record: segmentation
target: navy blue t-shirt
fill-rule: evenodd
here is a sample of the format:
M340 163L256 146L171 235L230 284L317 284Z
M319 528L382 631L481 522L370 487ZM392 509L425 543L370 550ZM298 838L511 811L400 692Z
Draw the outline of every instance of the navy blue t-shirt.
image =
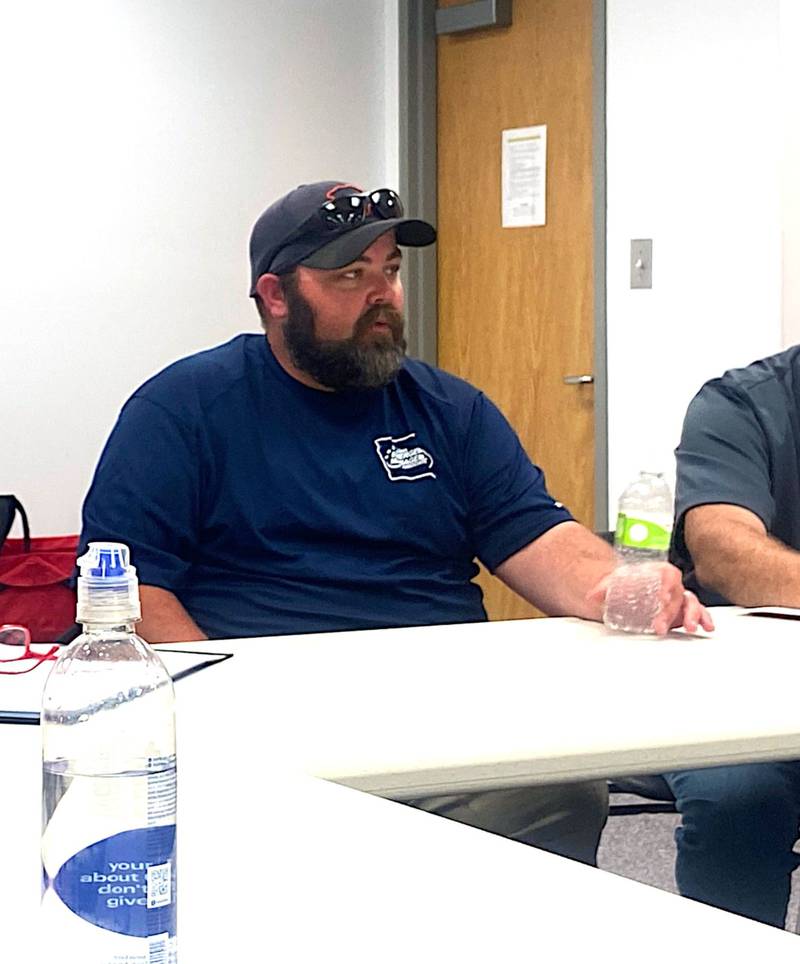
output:
M418 361L406 360L396 379L384 389L330 393L309 388L287 374L274 357L265 336L249 334L177 362L144 384L126 403L102 455L84 505L81 549L89 540L114 540L129 544L140 582L172 591L208 637L232 637L485 620L481 589L474 583L476 556L491 570L554 525L572 518L546 491L542 472L531 463L506 420L484 395L464 381Z

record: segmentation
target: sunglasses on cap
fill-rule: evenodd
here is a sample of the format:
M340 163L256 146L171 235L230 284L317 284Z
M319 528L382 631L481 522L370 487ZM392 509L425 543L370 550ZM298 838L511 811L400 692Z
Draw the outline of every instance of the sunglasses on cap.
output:
M356 226L369 217L376 216L382 219L402 218L404 213L403 206L397 193L390 189L384 188L370 192L330 198L322 204L315 216L321 219L322 224L333 231L343 226ZM311 219L302 227L307 228Z
M396 192L388 188L337 197L333 196L334 192L353 185L339 185L329 193L326 201L309 217L296 228L284 241L281 250L305 235L320 229L334 231L356 227L367 219L375 216L385 220L402 218L404 213L402 202Z

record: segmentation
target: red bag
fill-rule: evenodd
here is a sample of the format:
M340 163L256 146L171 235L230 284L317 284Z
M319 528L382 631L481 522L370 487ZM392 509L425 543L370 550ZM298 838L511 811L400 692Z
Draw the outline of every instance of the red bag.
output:
M32 642L53 642L74 624L77 593L67 585L75 566L78 541L78 535L30 538L26 519L18 503L14 500L22 518L25 538L3 540L0 531L0 624L20 625L29 628Z

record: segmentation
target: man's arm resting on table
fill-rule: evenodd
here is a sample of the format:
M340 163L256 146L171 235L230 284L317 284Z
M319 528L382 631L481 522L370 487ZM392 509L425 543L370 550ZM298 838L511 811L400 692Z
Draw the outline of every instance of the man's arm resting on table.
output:
M174 594L160 587L141 585L140 592L142 619L137 625L136 630L144 639L151 643L180 642L200 641L207 638L188 613Z
M509 587L548 615L574 615L597 620L602 618L602 599L589 599L589 594L616 567L616 556L611 546L576 522L564 522L555 526L507 559L496 568L495 573Z
M684 523L684 540L693 560L698 581L703 585L720 593L734 604L749 607L770 605L800 607L800 554L769 535L763 522L758 516L743 507L721 503L698 506L686 512Z
M514 591L549 615L572 615L594 620L601 620L608 580L617 564L615 553L609 545L577 522L565 522L555 526L500 564L494 573ZM660 609L653 623L654 632L663 634L673 627L682 626L689 632L695 632L700 624L707 631L714 629L711 617L692 593L684 590L680 570L664 562L659 597Z

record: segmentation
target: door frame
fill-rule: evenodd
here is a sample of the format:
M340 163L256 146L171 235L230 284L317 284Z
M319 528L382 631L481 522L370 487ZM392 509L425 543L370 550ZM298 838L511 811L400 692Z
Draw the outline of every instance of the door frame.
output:
M399 156L400 192L413 214L437 224L437 61L436 0L398 0L399 76ZM606 198L606 0L592 0L593 16L593 227L594 335L594 524L597 531L608 530L608 417L607 394ZM409 353L431 364L437 363L437 265L435 249L407 249L405 261Z

